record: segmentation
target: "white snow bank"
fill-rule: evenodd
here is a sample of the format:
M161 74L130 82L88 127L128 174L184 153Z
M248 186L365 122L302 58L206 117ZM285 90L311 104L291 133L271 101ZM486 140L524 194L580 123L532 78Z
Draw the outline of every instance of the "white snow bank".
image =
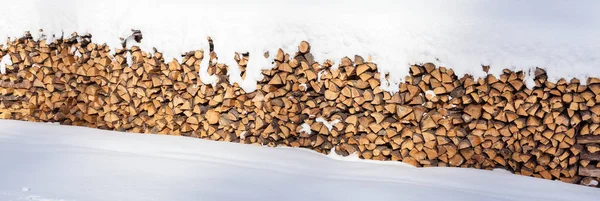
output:
M595 200L600 194L600 189L491 171L459 168L414 168L398 162L362 161L355 157L343 158L333 155L325 156L306 149L284 148L272 148L171 136L135 134L50 124L0 120L0 195L0 200L84 200L88 201L121 200L137 201L156 200L288 200L292 201L323 200L488 200Z
M59 2L40 0L5 1L0 8L0 36L21 36L25 30L35 31L43 27L50 39L54 33L58 38L63 31L67 35L74 31L93 34L94 41L107 43L112 47L120 47L119 37L129 37L132 28L141 30L144 38L141 44L142 49L149 50L154 46L167 57L179 58L182 52L203 48L208 51L207 36L212 36L220 61L231 66L232 81L238 82L246 90L255 90L257 81L261 78L260 69L271 67L270 63L278 48L282 48L287 52L295 52L301 40L311 41L312 49L317 61L331 59L336 62L344 56L361 55L365 58L372 57L382 72L390 72L392 85L382 84L387 90L398 91L397 85L408 72L409 64L429 62L453 68L458 75L467 73L477 76L484 76L481 65L491 65L490 73L499 75L504 68L528 71L535 67L545 67L551 81L561 77L570 78L576 77L583 81L589 76L600 77L600 53L600 11L600 1L592 0L569 1L539 0L520 1L468 0L455 1L435 0L426 1L392 0L367 1L359 0L341 0L323 1L315 0L293 1L265 0L254 1L234 0L136 0L124 1L118 0L88 1L64 0ZM247 77L243 81L239 76L233 56L235 52L250 52ZM202 78L203 82L210 83L217 79L206 74ZM262 54L269 50L271 58L265 59Z

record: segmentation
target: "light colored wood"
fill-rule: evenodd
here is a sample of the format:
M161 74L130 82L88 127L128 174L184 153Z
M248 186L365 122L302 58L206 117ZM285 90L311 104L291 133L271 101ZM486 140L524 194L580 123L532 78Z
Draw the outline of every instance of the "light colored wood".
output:
M580 167L578 171L578 174L582 176L585 176L596 177L596 178L600 177L600 168L590 167Z
M298 48L301 53L305 54L309 52L310 50L310 44L306 41L302 41L299 46Z
M211 109L206 112L205 116L209 124L216 124L218 123L220 118L220 114L214 110Z

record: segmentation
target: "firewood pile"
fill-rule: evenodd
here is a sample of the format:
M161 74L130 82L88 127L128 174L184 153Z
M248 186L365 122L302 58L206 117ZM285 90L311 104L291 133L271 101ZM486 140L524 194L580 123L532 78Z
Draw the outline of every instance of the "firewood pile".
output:
M14 65L7 66L7 74L1 75L0 86L2 118L48 122L138 133L151 133L188 136L213 140L270 146L285 146L309 148L321 153L335 152L342 155L356 154L364 159L400 161L419 167L442 166L488 169L503 168L518 174L573 183L596 184L600 173L600 103L600 79L590 78L584 86L577 79L549 82L545 71L539 68L529 74L535 77L535 87L531 90L524 85L525 73L506 70L498 77L491 75L477 79L468 75L456 75L451 68L437 67L430 63L410 66L410 74L399 86L399 92L392 94L379 88L388 75L379 74L376 64L360 56L342 58L339 64L328 60L321 63L314 60L309 42L301 42L296 53L272 52L274 59L272 69L263 71L264 79L258 82L256 91L246 92L236 84L230 84L227 76L228 66L215 62L217 57L212 47L206 55L202 49L185 53L181 63L176 60L167 61L159 51L146 52L135 46L112 51L106 44L91 43L91 35L73 35L50 42L34 40L30 35L9 42L2 49L1 56L10 56ZM199 75L201 59L211 59L208 73L219 78L215 85L202 84ZM264 55L237 54L235 58L244 76L248 59Z

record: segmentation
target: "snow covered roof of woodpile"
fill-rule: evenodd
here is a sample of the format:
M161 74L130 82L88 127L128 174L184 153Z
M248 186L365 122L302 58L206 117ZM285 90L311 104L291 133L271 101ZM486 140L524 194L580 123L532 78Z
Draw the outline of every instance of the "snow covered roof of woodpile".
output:
M390 73L391 84L386 90L397 91L397 85L409 71L409 64L431 62L439 66L451 67L458 75L466 73L483 77L482 65L491 65L490 74L500 74L504 68L528 72L537 67L546 68L551 82L561 78L579 78L583 83L588 76L600 77L600 53L600 13L595 10L600 7L600 1L584 0L575 2L536 0L478 1L474 0L452 1L437 0L425 1L405 1L383 0L379 1L341 0L328 1L308 0L295 2L270 0L250 1L237 0L209 1L179 0L137 0L127 1L113 0L81 2L73 0L60 1L25 0L3 4L0 11L4 17L0 18L0 36L18 37L28 30L37 31L42 27L47 35L77 32L92 33L95 42L106 42L112 47L118 47L120 42L117 38L129 36L131 28L142 30L145 38L139 46L150 51L154 46L168 57L179 59L181 53L201 48L208 49L207 36L211 36L215 41L215 49L219 56L219 62L237 66L233 58L235 52L248 52L252 55L249 61L247 79L237 78L232 68L233 81L237 82L248 91L254 90L261 68L269 68L273 58L263 58L264 51L276 52L279 47L292 53L302 40L311 42L313 54L319 62L330 59L337 63L343 57L358 54L366 58L371 57L381 71ZM527 85L532 86L533 82L531 74Z

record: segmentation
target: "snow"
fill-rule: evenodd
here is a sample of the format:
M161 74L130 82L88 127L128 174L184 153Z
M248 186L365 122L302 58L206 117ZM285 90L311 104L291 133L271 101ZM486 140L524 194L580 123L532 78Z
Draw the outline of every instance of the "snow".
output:
M240 139L245 139L245 137L246 131L242 131L240 134Z
M207 35L213 38L219 61L231 66L231 81L238 82L247 92L256 89L256 81L262 77L260 69L269 68L275 51L279 48L291 53L296 51L301 40L311 41L311 50L317 61L331 60L337 63L344 55L352 58L356 54L372 58L382 72L390 74L391 85L383 83L383 88L390 91L398 91L397 85L409 71L409 64L429 62L452 68L459 75L468 73L478 77L486 76L480 65L491 65L490 73L498 75L504 68L527 71L529 88L533 84L530 71L535 67L547 68L550 81L555 81L559 78L579 78L583 83L588 76L600 77L600 54L596 54L600 44L600 12L595 12L600 6L600 1L592 0L569 1L545 0L518 1L469 0L453 1L438 0L422 1L398 0L364 1L360 0L344 0L320 1L316 0L294 1L263 0L255 1L233 0L212 1L206 0L135 0L127 1L113 0L80 2L75 0L64 0L59 2L39 0L6 1L0 9L0 37L18 37L28 30L35 31L42 27L48 37L66 35L74 31L93 34L93 41L108 44L112 47L121 47L119 37L129 37L132 28L141 30L144 38L139 45L148 52L154 46L167 57L180 59L181 53L202 48L207 56L208 48ZM250 52L247 79L239 77L237 66L233 58L235 52ZM205 73L201 75L203 83L214 83L217 78ZM272 52L267 60L262 56L265 51ZM201 68L206 70L207 60Z
M298 86L301 86L303 91L305 91L309 88L308 87L306 83L302 83Z
M82 56L81 54L75 46L74 45L71 49L71 53L76 57L82 57Z
M303 132L307 134L312 134L312 129L311 131L310 125L309 125L305 123L304 123L300 125L301 127L300 133L301 132Z
M326 71L324 70L322 70L318 72L317 77L317 81L320 82L321 80L321 76L324 74L326 74Z
M316 122L319 122L323 123L324 127L325 125L329 131L331 131L334 125L340 122L340 120L338 119L334 119L333 121L329 122L321 117L317 117L319 118L316 118Z
M133 62L131 52L126 52L126 61L128 65L133 65Z
M492 171L460 168L417 168L398 162L364 161L355 156L322 155L307 149L291 148L273 148L211 141L175 136L135 134L51 124L0 120L0 162L0 200L43 200L47 201L70 200L100 201L107 200L176 200L180 201L195 200L333 200L504 200L596 200L600 193L600 189Z
M5 74L6 72L6 65L12 65L12 61L10 55L6 54L1 58L0 63L0 72L1 74Z
M427 90L426 92L425 90L426 97L431 97L432 98L436 96L436 94L431 90Z

